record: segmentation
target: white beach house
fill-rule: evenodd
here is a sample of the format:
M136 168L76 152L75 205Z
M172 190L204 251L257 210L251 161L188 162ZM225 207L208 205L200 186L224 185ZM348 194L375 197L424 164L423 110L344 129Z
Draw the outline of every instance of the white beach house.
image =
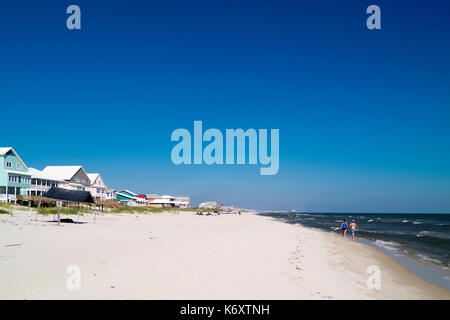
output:
M63 182L59 184L59 187L72 190L86 191L90 191L91 184L90 180L82 166L47 166L42 172L57 178L63 181Z
M88 176L91 183L90 189L91 195L95 198L102 200L106 200L108 188L107 187L104 183L99 173L88 173L87 176Z
M214 209L218 208L218 206L217 202L209 201L208 202L204 202L199 204L199 208L210 209Z
M190 203L190 197L184 196L176 196L166 195L160 196L153 194L149 194L150 196L151 197L147 196L149 203L150 206L159 207L173 207L188 208Z
M41 195L47 191L52 187L60 187L60 185L64 184L64 180L58 178L48 173L44 173L44 172L34 168L28 168L28 172L31 176L31 182L30 187L27 191L27 194L31 196L37 196Z

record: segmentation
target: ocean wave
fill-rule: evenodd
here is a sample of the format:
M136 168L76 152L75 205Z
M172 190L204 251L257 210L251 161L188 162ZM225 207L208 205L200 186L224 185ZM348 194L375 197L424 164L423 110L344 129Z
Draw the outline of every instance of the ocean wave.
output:
M366 222L373 222L375 220L371 219Z
M449 240L450 238L450 234L444 233L439 232L429 231L424 230L416 234L416 237L427 237L431 238Z
M414 221L413 224L422 224L424 223L420 222Z
M423 254L416 254L416 256L417 256L421 259L425 261L434 263L438 264L442 264L442 262L440 260L434 259Z
M376 240L375 243L377 246L393 251L397 251L399 250L401 245L398 243L390 241Z
M408 220L402 220L402 223L408 223L410 221Z

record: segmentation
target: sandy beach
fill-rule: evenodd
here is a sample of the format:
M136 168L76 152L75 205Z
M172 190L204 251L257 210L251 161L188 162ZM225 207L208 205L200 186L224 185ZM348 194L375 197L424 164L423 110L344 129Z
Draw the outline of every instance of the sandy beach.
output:
M255 214L208 216L197 216L191 213L133 214L106 214L98 216L86 215L81 217L82 224L56 224L50 221L53 216L37 216L31 211L14 211L13 215L0 215L0 299L450 299L450 292L427 282L409 272L390 257L372 247L322 231L284 223ZM381 289L369 289L367 267L377 265L381 273ZM70 290L67 285L69 266L78 266L81 276L81 287Z

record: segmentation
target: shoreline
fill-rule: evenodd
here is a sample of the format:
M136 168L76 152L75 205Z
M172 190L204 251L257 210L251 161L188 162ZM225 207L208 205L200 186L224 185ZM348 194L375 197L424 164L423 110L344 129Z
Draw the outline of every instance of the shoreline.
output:
M410 272L429 282L438 286L450 292L450 274L447 270L449 269L438 260L433 260L427 257L427 251L422 252L400 249L403 244L396 240L383 240L371 237L370 238L357 234L355 241L376 249L386 254L392 258L398 263L404 267ZM275 216L271 215L271 212L261 212L260 215L268 217L272 217L283 223L286 223L294 225L300 225L307 228L311 228L315 230L332 234L337 236L342 239L342 234L340 232L332 232L337 228L324 229L323 227L305 224L300 221L287 219L283 216ZM350 234L348 232L346 239L352 241ZM374 219L374 217L365 217L363 216L358 218ZM308 217L314 213L307 213ZM283 214L286 212L278 212ZM374 220L369 220L370 222Z
M377 245L375 242L365 239L355 239L360 243L374 248L379 251L384 253L393 259L397 263L404 267L407 271L419 277L424 280L441 288L450 292L450 284L448 281L442 282L444 277L448 277L446 273L441 269L441 267L434 264L429 263L425 263L417 259L413 256L405 254L396 254L396 253Z
M39 222L34 221L36 215L32 212L20 211L11 216L0 216L0 233L5 235L0 241L0 262L3 267L0 276L0 299L230 299L450 299L450 292L411 273L391 257L377 249L365 244L344 239L324 231L286 223L254 213L246 213L242 215L198 216L185 212L177 214L97 214L95 224L91 215L85 215L79 220L85 224L63 224L59 227L49 221L52 217L39 216ZM80 290L69 290L66 285L68 275L66 271L69 265L79 265L81 269L82 283ZM376 265L381 269L381 289L367 289L367 266Z

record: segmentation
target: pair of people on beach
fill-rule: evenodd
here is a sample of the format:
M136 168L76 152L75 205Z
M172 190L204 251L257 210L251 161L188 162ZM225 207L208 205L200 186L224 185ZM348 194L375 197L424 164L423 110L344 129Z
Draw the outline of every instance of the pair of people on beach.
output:
M358 228L354 220L353 219L349 225L348 225L345 219L344 219L341 225L341 229L343 233L343 237L345 238L346 237L346 233L348 229L350 229L352 233L352 239L354 239L354 237L355 233Z

